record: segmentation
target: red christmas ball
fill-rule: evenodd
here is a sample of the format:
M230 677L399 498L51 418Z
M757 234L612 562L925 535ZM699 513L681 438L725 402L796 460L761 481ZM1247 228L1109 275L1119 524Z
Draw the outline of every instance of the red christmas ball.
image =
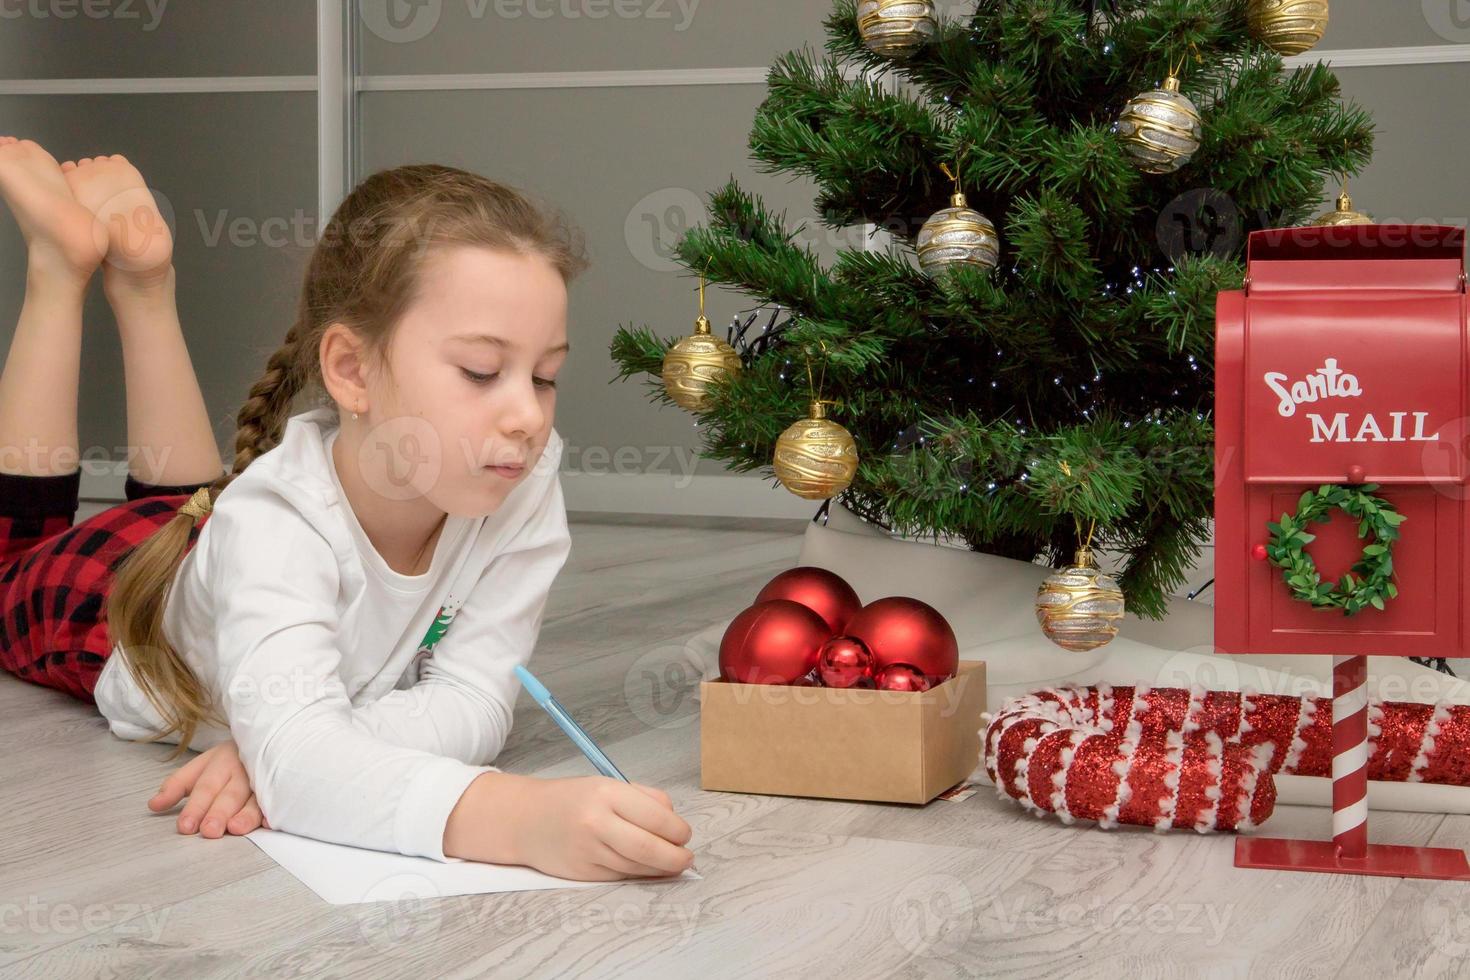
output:
M754 604L736 616L722 636L719 653L720 676L727 682L791 685L815 668L819 651L831 634L822 618L806 606L790 600L778 599Z
M763 587L756 597L756 602L778 599L787 599L801 603L816 612L827 622L832 634L842 633L849 619L863 606L854 589L840 576L828 570L814 566L799 566L778 574Z
M930 605L912 597L892 596L878 599L862 608L852 619L844 632L862 641L873 656L875 673L892 664L905 664L917 668L935 685L955 676L958 668L958 644L954 631L943 616Z
M909 664L893 663L882 668L876 678L877 689L883 690L909 692L921 692L929 690L931 686L930 679L919 669Z
M858 686L862 681L872 678L872 656L862 641L850 636L838 636L827 641L819 652L817 669L825 687L846 688Z

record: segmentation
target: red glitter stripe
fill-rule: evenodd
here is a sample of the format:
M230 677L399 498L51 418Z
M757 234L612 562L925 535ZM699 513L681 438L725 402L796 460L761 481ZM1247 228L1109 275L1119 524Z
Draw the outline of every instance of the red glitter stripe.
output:
M1454 705L1449 708L1450 718L1440 723L1440 730L1434 745L1427 754L1427 764L1420 777L1422 782L1461 785L1470 785L1470 754L1465 750L1470 744L1470 706Z

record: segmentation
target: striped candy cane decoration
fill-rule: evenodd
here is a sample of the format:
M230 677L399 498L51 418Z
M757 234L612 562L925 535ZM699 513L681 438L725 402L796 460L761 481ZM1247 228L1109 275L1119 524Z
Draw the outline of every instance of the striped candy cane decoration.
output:
M1368 697L1366 688L1367 660L1366 656L1335 656L1333 660L1333 719L1332 732L1333 836L1339 858L1364 858L1367 854Z

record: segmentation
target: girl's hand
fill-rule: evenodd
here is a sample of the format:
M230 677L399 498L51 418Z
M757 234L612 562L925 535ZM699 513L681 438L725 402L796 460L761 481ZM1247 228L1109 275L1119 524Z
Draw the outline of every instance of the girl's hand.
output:
M694 855L687 845L693 835L689 824L674 812L668 794L656 788L600 776L539 778L493 771L476 778L451 814L446 828L445 855L493 863L526 865L549 874L569 879L606 881L632 877L659 877L677 875L693 865Z
M189 801L179 815L177 825L180 833L192 834L198 829L202 837L213 839L223 836L225 832L244 835L262 826L269 828L251 790L247 773L239 759L236 744L229 740L205 750L166 778L159 791L147 804L155 812L166 811L187 795Z

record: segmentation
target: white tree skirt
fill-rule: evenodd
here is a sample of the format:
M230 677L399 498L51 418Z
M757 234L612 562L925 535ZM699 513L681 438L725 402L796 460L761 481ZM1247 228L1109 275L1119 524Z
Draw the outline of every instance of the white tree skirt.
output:
M1213 606L1181 598L1172 599L1169 615L1159 622L1128 615L1118 637L1097 651L1073 654L1052 644L1040 632L1032 607L1037 587L1050 570L1040 565L940 545L895 539L834 505L827 525L808 524L798 563L831 569L849 582L865 603L889 595L908 595L931 604L948 619L958 636L961 659L987 662L987 710L994 711L1009 698L1061 683L1131 685L1239 690L1244 686L1266 693L1331 697L1330 656L1228 655L1213 652ZM1399 657L1369 657L1369 696L1378 700L1470 703L1470 683ZM1470 787L1406 783L1370 782L1369 808L1410 811L1470 813ZM1330 806L1330 781L1324 777L1277 776L1278 802ZM728 620L690 638L684 650L710 680L718 675L718 646ZM755 597L732 596L731 618ZM988 784L982 765L974 777Z

